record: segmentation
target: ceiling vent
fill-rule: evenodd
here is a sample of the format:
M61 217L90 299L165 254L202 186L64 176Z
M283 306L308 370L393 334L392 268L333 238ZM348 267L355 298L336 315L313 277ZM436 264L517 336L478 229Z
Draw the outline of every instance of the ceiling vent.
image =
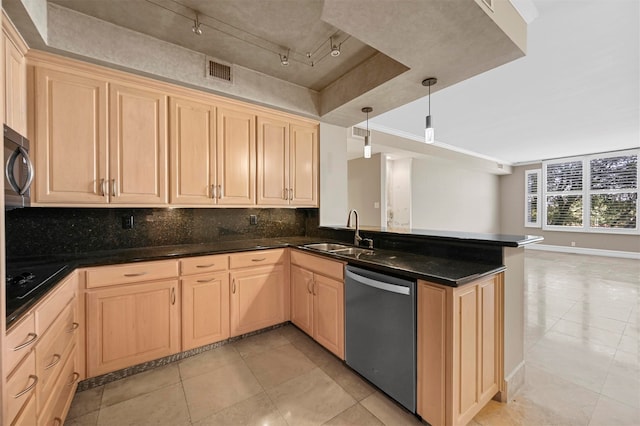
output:
M367 134L367 130L359 127L353 126L351 128L351 136L354 138L364 139L364 138Z
M228 83L233 83L233 69L231 64L228 64L213 58L207 57L206 60L206 67L205 74L207 78L218 81L222 81Z

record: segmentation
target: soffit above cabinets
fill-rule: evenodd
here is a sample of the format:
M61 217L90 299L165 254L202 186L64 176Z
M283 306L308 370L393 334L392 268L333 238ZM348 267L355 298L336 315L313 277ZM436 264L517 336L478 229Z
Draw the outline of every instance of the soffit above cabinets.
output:
M328 123L349 126L361 121L362 105L372 105L377 115L427 95L420 82L426 77L438 76L438 84L432 91L439 90L523 56L526 43L526 23L509 1L493 1L494 11L482 0L260 0L49 0L38 13L15 13L16 9L39 7L33 2L28 4L20 0L4 0L3 5L27 40L39 32L41 39L33 46L77 56L86 56L87 49L74 49L74 41L82 37L82 33L74 33L72 15L89 17L134 32L140 37L150 37L251 71L258 75L269 76L298 88L298 95L292 96L290 91L261 86L257 77L250 81L254 85L227 91L231 95L319 118ZM104 63L115 57L135 56L136 46L122 43L87 59ZM32 24L22 32L19 16L31 16ZM192 30L197 11L203 34L197 36ZM331 41L340 47L340 56L331 56ZM49 13L46 25L34 21L33 16L45 16ZM289 66L282 66L280 55L288 55ZM128 64L114 59L115 66L127 68ZM64 10L73 11L64 19L59 19ZM254 96L261 91L269 96ZM136 70L149 74L148 68ZM224 87L215 90L226 92Z

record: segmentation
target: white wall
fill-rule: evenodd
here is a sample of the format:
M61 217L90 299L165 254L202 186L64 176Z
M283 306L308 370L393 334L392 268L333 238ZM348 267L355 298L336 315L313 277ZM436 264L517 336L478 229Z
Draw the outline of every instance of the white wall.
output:
M320 223L327 226L334 225L344 226L346 223L348 210L347 171L347 142L348 128L341 127L320 122Z
M412 170L412 228L417 229L425 229L488 233L495 233L500 231L500 205L499 176L489 173L467 169L454 163L430 159L414 159Z
M383 215L384 224L389 228L400 228L407 229L411 228L412 223L411 219L412 209L411 191L412 185L411 178L412 162L412 158L405 158L394 160L387 160L386 185L387 196L386 211L386 215Z
M348 161L348 210L354 209L358 211L359 215L359 222L360 226L365 226L378 227L382 226L382 218L381 208L382 204L383 172L382 155L376 154L369 159L360 158ZM346 214L344 218L345 224L347 219Z

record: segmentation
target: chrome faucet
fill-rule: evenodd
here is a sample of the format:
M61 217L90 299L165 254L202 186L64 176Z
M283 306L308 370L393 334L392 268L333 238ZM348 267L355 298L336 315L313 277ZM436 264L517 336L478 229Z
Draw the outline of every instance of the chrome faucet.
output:
M362 239L359 234L359 221L358 214L357 210L353 209L351 211L350 209L348 216L347 227L351 227L351 222L352 214L355 214L355 230L354 241L354 245L359 246L360 242Z

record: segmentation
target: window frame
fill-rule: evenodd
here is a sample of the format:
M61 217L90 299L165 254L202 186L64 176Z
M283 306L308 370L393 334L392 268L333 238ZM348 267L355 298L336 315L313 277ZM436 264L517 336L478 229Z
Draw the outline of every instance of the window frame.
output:
M636 196L636 228L617 228L591 227L591 196L600 194L633 193L640 195L640 167L637 167L636 188L627 188L619 190L591 190L591 159L603 159L624 156L636 156L640 158L640 149L618 151L543 161L542 166L542 220L542 229L547 231L577 232L634 235L640 234L640 196ZM547 198L554 195L580 195L582 199L582 226L547 225ZM582 189L570 191L547 191L547 167L550 165L573 162L582 161ZM527 200L526 187L525 189L525 204Z
M538 169L525 170L525 180L524 184L525 190L525 199L524 222L524 227L529 227L540 228L542 223L541 219L542 213L541 205L542 189L542 183L543 185L541 169L539 167ZM530 198L535 196L537 201L535 202L537 215L536 221L533 222L529 220L529 207L531 204ZM528 185L530 175L535 175L537 180L537 191L534 193L529 193L528 190L529 186Z

